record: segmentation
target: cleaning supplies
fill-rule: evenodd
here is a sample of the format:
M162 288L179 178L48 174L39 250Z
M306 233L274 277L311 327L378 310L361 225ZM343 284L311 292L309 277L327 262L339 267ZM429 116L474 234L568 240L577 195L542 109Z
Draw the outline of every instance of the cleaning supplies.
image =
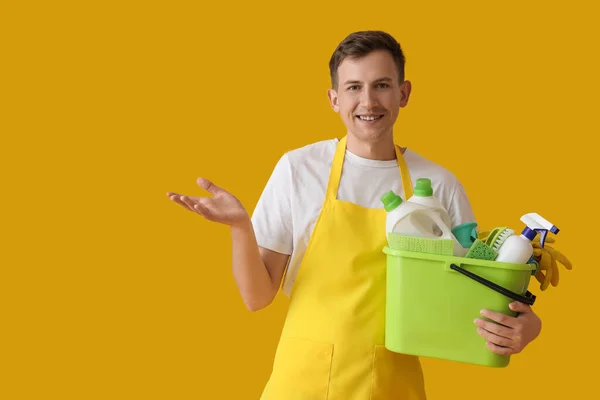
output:
M464 258L470 258L490 261L494 261L497 257L498 253L480 239L476 239L469 249Z
M461 257L465 255L468 249L464 249L452 233L450 227L441 218L438 213L434 210L416 203L403 202L402 198L390 190L380 197L381 200L387 213L386 220L386 236L389 242L389 234L392 233L405 236L439 240L451 240L453 244L453 255Z
M526 263L536 266L532 273L540 284L540 290L544 291L551 285L555 287L559 284L559 270L558 263L562 264L567 270L572 270L573 266L571 262L561 253L553 247L546 245L549 243L555 243L555 239L550 236L545 238L544 246L541 245L539 234L532 241L533 253L532 257ZM509 228L499 227L491 231L483 230L478 232L478 238L489 245L490 242L499 242L498 237L503 235L503 231ZM512 236L512 233L507 236Z
M521 221L527 224L520 235L513 235L507 238L499 249L497 250L498 254L496 261L509 263L524 264L529 260L533 253L532 241L536 236L540 232L540 244L543 249L546 236L548 232L555 234L559 234L559 229L551 223L536 213L529 213L521 217Z
M387 212L386 219L386 234L393 232L407 236L422 236L419 228L422 224L417 215L410 219L405 218L416 210L426 210L426 207L419 204L404 202L403 199L392 190L390 190L383 194L380 199L384 206L385 211ZM399 225L400 221L404 222L400 225Z
M417 178L414 190L414 194L406 201L422 205L436 211L448 227L452 227L451 219L447 211L438 198L433 195L433 191L431 181L429 178Z
M495 227L489 234L486 238L480 237L487 245L497 252L507 239L511 236L515 234L515 230L505 227Z
M461 224L452 229L453 234L463 247L467 249L471 247L474 243L477 238L477 230L476 232L477 222L467 222L462 224Z

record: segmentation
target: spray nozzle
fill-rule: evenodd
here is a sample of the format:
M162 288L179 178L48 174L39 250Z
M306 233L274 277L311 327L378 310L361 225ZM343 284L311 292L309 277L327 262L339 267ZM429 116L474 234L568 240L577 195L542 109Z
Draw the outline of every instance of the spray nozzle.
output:
M540 244L543 249L548 232L555 234L559 234L559 229L554 225L542 217L538 214L534 213L529 213L521 217L521 221L527 225L522 232L522 235L526 237L531 241L533 240L538 233L540 233Z

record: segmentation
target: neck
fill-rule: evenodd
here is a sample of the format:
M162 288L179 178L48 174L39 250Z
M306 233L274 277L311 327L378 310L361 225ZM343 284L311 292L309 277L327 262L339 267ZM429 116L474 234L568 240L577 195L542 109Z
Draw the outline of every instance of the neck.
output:
M395 146L393 139L393 136L388 136L373 140L367 141L361 140L350 134L347 137L347 150L358 156L366 159L386 161L396 159ZM405 149L401 149L402 154Z

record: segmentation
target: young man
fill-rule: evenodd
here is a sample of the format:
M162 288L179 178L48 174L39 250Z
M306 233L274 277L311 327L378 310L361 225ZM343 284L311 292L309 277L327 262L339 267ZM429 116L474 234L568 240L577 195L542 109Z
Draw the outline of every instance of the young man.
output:
M379 196L391 188L405 199L410 198L417 177L430 177L436 195L449 212L453 226L475 219L463 186L450 172L410 150L394 145L393 128L400 109L408 104L412 84L404 76L404 56L398 42L386 32L367 31L350 34L336 49L330 61L331 87L328 94L333 110L340 114L348 132L344 138L317 142L284 154L276 166L251 217L236 197L205 179L198 179L198 184L212 194L212 198L191 197L169 192L168 196L177 203L209 220L230 225L233 244L233 273L243 299L249 310L260 310L271 303L283 281L282 289L290 298L290 306L276 354L271 377L261 398L271 400L310 399L349 400L426 399L419 358L387 351L384 346L385 256L381 251L385 244L385 214ZM540 333L540 319L524 304L514 303L512 309L521 313L515 318L492 312L483 314L502 325L477 320L473 327L486 339L490 350L502 354L518 353Z

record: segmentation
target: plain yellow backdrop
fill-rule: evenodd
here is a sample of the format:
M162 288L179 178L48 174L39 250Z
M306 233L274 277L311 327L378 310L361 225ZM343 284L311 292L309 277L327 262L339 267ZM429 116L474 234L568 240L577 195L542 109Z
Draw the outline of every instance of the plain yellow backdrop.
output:
M336 45L352 30L385 29L400 41L407 55L406 77L414 83L409 106L401 111L395 132L397 141L453 171L465 186L482 229L505 225L520 229L520 215L537 211L562 229L554 245L575 264L571 272L560 266L560 285L541 292L534 278L530 289L539 296L534 308L544 322L541 336L502 370L429 359L423 359L429 399L553 399L594 397L584 391L595 392L598 353L596 313L600 267L596 259L598 99L597 8L591 1L510 1L498 2L464 1L306 2L88 1L56 2L0 1L0 118L2 178L0 294L0 399L257 399L267 379L288 302L281 294L270 308L254 313L246 311L235 287L230 268L230 232L180 208L166 198L167 190L202 196L194 180L202 175L234 193L252 211L278 158L289 149L345 134L343 123L327 104L328 60Z

